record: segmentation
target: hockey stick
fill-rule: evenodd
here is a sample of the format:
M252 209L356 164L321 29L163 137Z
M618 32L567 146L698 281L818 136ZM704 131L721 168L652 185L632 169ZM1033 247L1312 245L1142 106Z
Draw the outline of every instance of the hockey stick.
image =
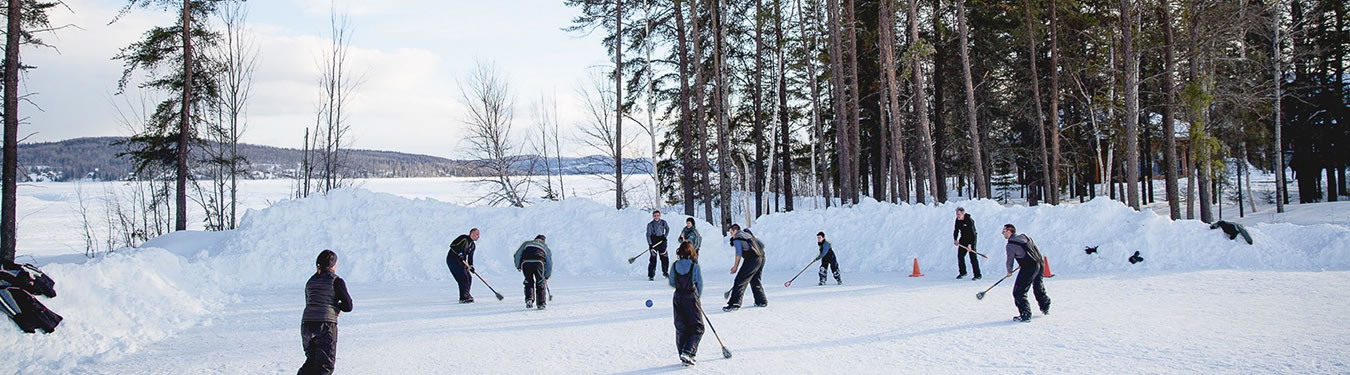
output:
M553 296L551 293L551 289L550 289L547 281L545 281L545 284L548 301L552 301L553 300Z
M990 290L1009 277L1012 273L1009 273L995 283L990 287L984 291L977 293L977 300L982 300L986 293ZM1018 271L1021 267L1015 267L1013 271L1014 272Z
M475 275L478 279L494 293L496 298L500 301L504 299L504 296L496 291L490 284L486 282L484 278L483 278L472 269L472 266L468 265L464 259L460 259L462 264L469 269L471 273Z
M646 250L628 259L628 264L633 264L641 255L645 253L649 253L653 252L655 247L665 242L665 240L662 240L652 245Z
M820 259L815 259L805 267L795 276L790 280L784 283L784 287L790 287L790 286L795 279L801 275L807 269L817 261Z
M704 313L700 307L706 323L707 322L710 329L714 334L718 341L721 346L724 358L731 358L732 354L726 347L720 338L707 315L705 311Z
M979 256L987 259L989 257L988 256L982 253L977 252L971 248L965 245L960 245L960 247L965 249L966 250Z

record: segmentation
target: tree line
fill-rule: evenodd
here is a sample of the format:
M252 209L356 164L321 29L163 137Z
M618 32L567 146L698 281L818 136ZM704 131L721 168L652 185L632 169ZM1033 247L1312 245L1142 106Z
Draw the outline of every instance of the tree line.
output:
M1210 223L1223 193L1236 191L1238 201L1254 201L1245 169L1250 165L1276 174L1278 211L1289 199L1285 170L1293 170L1301 203L1337 199L1346 192L1348 79L1345 71L1350 34L1343 0L756 0L563 0L578 11L569 31L601 32L613 63L608 73L619 93L612 101L619 132L626 113L651 112L642 103L658 103L663 121L673 124L659 144L658 175L668 203L683 203L685 212L730 225L734 185L753 196L754 215L792 210L797 194L823 198L824 205L859 203L864 196L879 201L923 203L948 201L950 192L977 198L1007 198L1010 190L1023 190L1030 205L1107 195L1136 209L1162 198L1172 219L1197 218ZM1155 178L1164 185L1164 194L1154 194Z

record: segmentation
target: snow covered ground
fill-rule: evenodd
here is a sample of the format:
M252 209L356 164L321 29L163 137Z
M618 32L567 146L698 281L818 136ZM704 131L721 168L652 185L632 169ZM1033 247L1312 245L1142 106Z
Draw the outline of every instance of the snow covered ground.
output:
M650 214L639 209L619 210L586 198L540 203L523 209L462 206L476 196L471 187L440 180L371 180L354 189L302 200L282 200L289 188L284 182L249 186L244 204L251 209L235 232L175 232L139 247L89 259L33 238L69 244L71 199L71 187L52 183L21 187L21 203L41 202L21 208L23 249L57 280L58 297L43 302L67 318L53 335L29 335L0 328L0 373L291 373L304 361L297 334L303 282L313 272L312 260L321 248L339 252L338 273L348 280L357 310L341 316L338 373L658 373L677 370L669 286L645 280L645 261L631 266L625 260L645 247L640 234ZM1345 214L1340 204L1294 205L1279 223L1249 222L1254 245L1234 241L1196 221L1172 222L1150 211L1135 212L1114 201L1101 200L1055 207L1002 206L992 201L964 201L982 235L984 281L957 280L950 235L955 203L931 206L877 204L768 215L751 226L768 246L765 284L771 306L724 313L717 309L730 282L731 250L709 222L698 221L705 238L701 261L707 283L704 307L735 358L724 360L711 331L704 338L696 372L781 373L953 373L983 370L1001 373L1350 373L1350 327L1340 322L1350 309L1350 227L1315 220ZM1011 282L1005 282L979 302L973 296L1002 276L1000 225L1011 222L1038 242L1057 276L1047 281L1053 312L1028 324L1012 323ZM509 259L517 244L539 233L548 235L557 265L551 286L556 298L547 311L524 311L519 277ZM507 299L500 303L475 279L475 305L455 305L453 282L443 263L448 242L471 227L482 228L476 267ZM789 289L781 285L814 257L814 232L826 231L839 255L846 284L816 287L814 266ZM905 278L916 258L927 277ZM1125 259L1140 250L1146 261L1135 265ZM675 227L685 217L668 212L666 219ZM604 189L591 182L595 197L605 202ZM1085 254L1086 246L1098 246L1098 254Z

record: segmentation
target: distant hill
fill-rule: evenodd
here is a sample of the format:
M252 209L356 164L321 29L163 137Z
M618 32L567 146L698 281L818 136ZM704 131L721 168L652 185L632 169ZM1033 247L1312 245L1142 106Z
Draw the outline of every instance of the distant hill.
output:
M125 151L125 147L116 143L127 139L123 137L75 138L57 142L19 144L19 161L21 170L27 171L28 180L64 181L82 177L110 180L126 179L135 166L125 157L117 157L118 153ZM483 176L487 171L480 167L481 162L472 160L456 160L426 155L374 150L350 150L347 155L350 178L374 178ZM259 145L239 144L240 151L250 163L249 176L255 179L292 178L302 158L302 150ZM557 161L549 160L547 167L556 173L559 169L564 174L606 173L609 169L609 158L593 157L563 157L560 169ZM524 156L522 161L513 166L521 173L526 173L533 163L536 173L543 174L544 162L538 156ZM651 166L648 159L625 159L625 173L644 173Z

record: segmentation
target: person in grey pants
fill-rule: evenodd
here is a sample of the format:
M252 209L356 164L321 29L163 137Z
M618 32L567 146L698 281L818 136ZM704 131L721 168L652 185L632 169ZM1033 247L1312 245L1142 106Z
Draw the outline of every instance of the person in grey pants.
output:
M306 305L303 312L301 329L302 345L307 359L298 372L299 375L318 374L331 374L335 366L338 330L337 319L341 312L350 312L353 308L352 301L344 281L336 275L337 255L331 250L324 249L316 259L317 272L308 280L305 290Z

